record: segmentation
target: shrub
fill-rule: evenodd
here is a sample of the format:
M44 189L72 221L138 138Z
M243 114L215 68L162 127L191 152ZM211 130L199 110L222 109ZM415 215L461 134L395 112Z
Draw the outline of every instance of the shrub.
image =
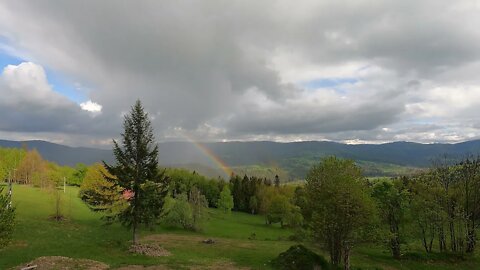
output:
M302 245L296 245L291 247L286 251L280 254L276 259L272 260L271 264L275 269L290 270L294 270L327 269L331 269L329 263L321 256L308 249Z

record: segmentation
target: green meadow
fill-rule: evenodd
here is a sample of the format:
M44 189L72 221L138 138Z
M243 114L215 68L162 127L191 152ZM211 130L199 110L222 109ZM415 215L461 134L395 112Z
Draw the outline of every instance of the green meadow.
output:
M108 264L112 269L132 265L162 265L169 269L271 269L269 261L296 243L288 240L293 232L277 225L267 226L262 216L236 212L226 215L215 209L209 209L209 217L202 232L192 232L158 225L154 228L142 230L141 241L158 243L173 255L164 257L150 257L129 253L128 248L131 237L130 232L118 224L104 225L100 214L92 212L78 197L78 188L68 187L62 198L63 212L68 219L59 223L48 218L54 211L53 195L44 190L23 185L14 185L14 203L17 208L16 226L12 243L6 248L0 251L0 269L7 269L24 264L38 257L45 256L60 256L90 259ZM460 259L453 255L435 253L425 256L419 243L412 243L408 248L408 253L403 260L393 260L387 249L380 246L361 246L356 249L352 257L352 265L357 269L477 269L480 265L478 255L468 258ZM211 238L215 240L215 244L205 244L200 241ZM326 255L310 243L303 243L318 252ZM251 238L255 233L255 239Z

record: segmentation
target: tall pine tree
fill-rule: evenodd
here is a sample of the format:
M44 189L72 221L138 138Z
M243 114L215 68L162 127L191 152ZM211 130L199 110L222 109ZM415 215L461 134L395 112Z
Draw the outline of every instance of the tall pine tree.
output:
M125 226L132 229L133 236L133 244L135 245L137 241L137 233L140 225L151 225L160 217L164 199L168 191L168 179L163 172L159 172L158 167L158 146L156 145L150 121L140 101L138 99L130 113L124 117L124 133L121 134L122 140L122 147L113 139L114 146L113 150L116 161L116 165L109 165L103 162L106 169L113 177L107 175L103 176L110 182L113 183L113 188L119 187L124 196L128 201L128 206L124 209L112 217L119 220Z

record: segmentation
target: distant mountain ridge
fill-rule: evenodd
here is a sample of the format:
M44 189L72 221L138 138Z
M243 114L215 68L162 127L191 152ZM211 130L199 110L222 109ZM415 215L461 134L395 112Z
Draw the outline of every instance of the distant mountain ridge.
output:
M311 165L322 157L330 155L335 155L339 157L352 159L360 162L390 164L401 166L420 167L428 167L434 159L446 154L457 157L480 154L480 140L451 144L426 144L407 142L395 142L383 144L361 144L353 145L324 141L317 141L282 143L266 141L238 142L226 142L204 143L203 146L209 149L209 154L196 145L188 142L169 142L159 143L159 162L165 166L179 166L193 164L218 169L218 160L232 167L248 166L261 164L267 166L283 168L291 172L296 176L301 177ZM21 148L24 144L30 149L36 148L45 159L55 162L61 165L68 165L72 166L78 163L90 164L104 160L108 162L113 162L112 150L108 150L82 147L72 147L38 140L30 141L16 141L0 140L0 147Z
M72 147L40 140L18 141L0 140L0 147L11 148L21 148L25 146L29 149L36 149L45 159L61 165L66 165L73 166L78 163L91 164L101 161L101 160L112 161L113 159L112 151L100 149L83 147Z

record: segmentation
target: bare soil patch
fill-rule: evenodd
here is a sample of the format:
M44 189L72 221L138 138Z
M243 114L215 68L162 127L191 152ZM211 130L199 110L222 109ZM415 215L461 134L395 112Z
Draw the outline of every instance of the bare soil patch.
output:
M56 256L47 256L43 257L40 257L26 264L13 268L15 270L20 270L26 267L31 266L38 265L34 270L105 270L109 269L109 265L96 261L85 259L75 259L66 257Z
M206 266L196 266L189 269L194 270L239 270L249 270L250 268L236 266L233 262L229 261L218 261Z
M213 239L214 243L207 245L203 243L206 238L199 236L182 235L170 234L156 234L154 235L149 235L141 239L145 242L152 243L161 243L168 247L187 246L199 246L206 247L208 246L213 248L218 247L224 246L246 248L255 248L255 243L249 241L234 239L221 238L217 238Z
M156 257L169 256L171 255L171 253L159 245L155 243L139 243L141 244L132 245L129 250L132 253L142 254L148 256Z
M150 266L132 265L128 265L130 266L126 266L119 268L114 269L117 270L168 270L171 269L165 266L158 265L156 266Z

